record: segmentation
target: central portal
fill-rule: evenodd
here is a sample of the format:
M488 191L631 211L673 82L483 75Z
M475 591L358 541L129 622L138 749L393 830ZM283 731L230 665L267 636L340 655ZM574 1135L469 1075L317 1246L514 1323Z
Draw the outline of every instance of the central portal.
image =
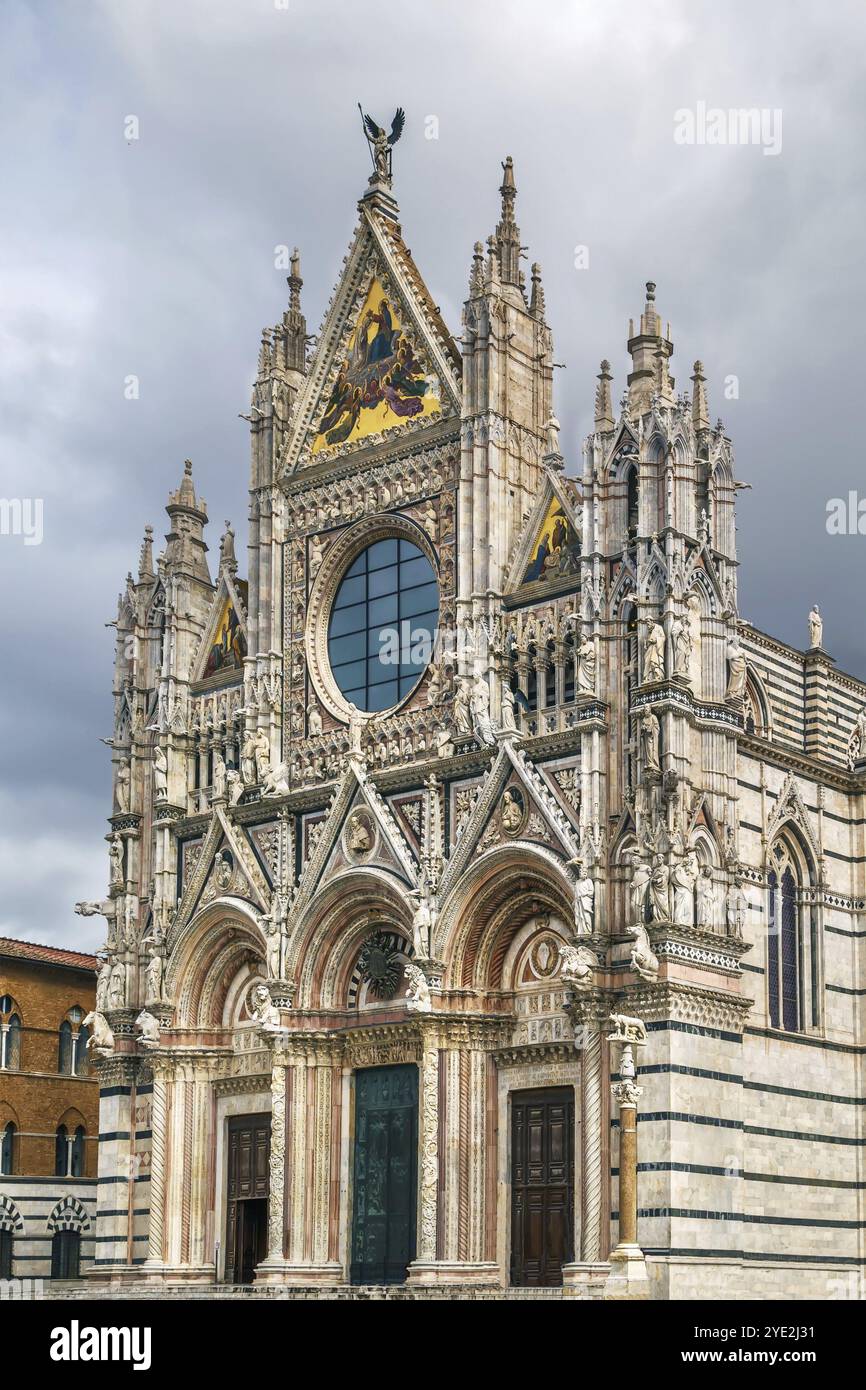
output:
M403 1283L416 1251L416 1208L418 1104L418 1068L411 1064L358 1070L355 1074L355 1129L351 1280L353 1284Z

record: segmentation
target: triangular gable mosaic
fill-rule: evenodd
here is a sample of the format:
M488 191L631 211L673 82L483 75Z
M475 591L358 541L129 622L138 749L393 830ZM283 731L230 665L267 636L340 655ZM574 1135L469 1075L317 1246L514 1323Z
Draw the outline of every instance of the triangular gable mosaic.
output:
M460 356L401 237L398 225L361 203L361 221L318 338L318 347L291 416L287 441L279 472L288 474L313 462L398 439L445 416L460 416Z

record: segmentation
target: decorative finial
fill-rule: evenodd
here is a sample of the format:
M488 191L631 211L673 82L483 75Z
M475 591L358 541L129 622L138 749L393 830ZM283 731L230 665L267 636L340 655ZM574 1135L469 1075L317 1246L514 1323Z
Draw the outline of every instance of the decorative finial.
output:
M390 187L392 171L392 149L401 136L405 121L405 111L399 106L392 121L390 135L368 114L364 113L359 103L365 137L368 143L373 163L374 172L369 181L371 185L381 182Z
M616 426L612 411L611 392L611 383L612 379L610 362L605 359L601 361L595 400L595 429L599 432L606 432L611 430Z
M646 282L646 295L648 303L653 303L655 299L656 282Z

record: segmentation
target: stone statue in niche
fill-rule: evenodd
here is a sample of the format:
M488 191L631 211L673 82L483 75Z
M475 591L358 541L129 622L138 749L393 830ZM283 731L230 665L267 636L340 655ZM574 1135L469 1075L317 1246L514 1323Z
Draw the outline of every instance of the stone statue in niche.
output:
M256 775L256 741L252 733L247 733L243 742L241 757L241 776L244 786L254 786L257 780Z
M746 655L735 636L728 644L726 651L729 675L725 696L726 701L737 705L741 704L745 696L746 688Z
M500 821L503 831L510 836L516 835L521 829L525 814L525 809L521 795L516 789L508 788L503 795L500 808Z
M110 884L112 888L124 887L124 853L123 842L120 836L115 834L111 839L109 850L111 867L110 872Z
M490 692L488 682L485 676L479 673L476 677L472 689L471 703L474 731L480 743L488 745L495 743L495 733L490 716Z
M269 736L266 730L259 728L254 737L254 757L258 782L263 784L271 766L271 753Z
M712 867L708 865L704 865L699 874L696 887L697 899L697 909L696 918L698 927L703 929L713 931L719 928L718 913L718 900Z
M660 773L659 751L660 727L658 718L652 711L648 709L641 718L639 727L641 748L645 771L652 773Z
M661 855L657 855L655 859L650 880L650 891L653 920L658 921L671 921L671 901L670 870Z
M108 986L108 1006L111 1010L123 1008L126 1002L126 973L125 966L119 961L115 961L111 969Z
M595 642L589 635L585 635L582 639L577 652L578 661L577 676L577 688L580 693L596 695L597 666L597 655Z
M161 747L157 747L154 754L153 765L153 780L154 792L156 800L166 800L168 795L167 782L167 776L168 770L166 754Z
M747 902L740 880L735 878L728 890L726 897L726 918L728 934L735 940L743 940L743 930L745 923Z
M212 788L212 801L224 800L226 796L226 780L227 768L224 759L219 751L215 751L213 759Z
M515 700L515 695L508 680L501 680L501 713L500 720L502 732L508 733L517 731Z
M671 874L674 901L673 912L673 921L679 925L694 925L695 917L695 886L699 873L698 863L695 854L691 852L683 859L674 865Z
M130 764L128 760L123 760L118 766L115 789L115 797L117 812L121 814L128 813L130 808L130 791L131 775Z
M472 733L472 725L469 682L463 677L457 676L455 684L455 691L453 713L457 736L466 736Z
M692 637L688 618L677 617L672 624L671 633L673 652L673 672L674 676L687 682L691 682L691 669Z
M417 894L418 903L413 916L413 949L417 959L426 959L430 958L432 937L438 915L435 900L425 885Z
M643 678L645 683L655 683L665 681L665 655L666 641L664 629L660 623L654 622L650 627L646 640L644 650L644 661Z

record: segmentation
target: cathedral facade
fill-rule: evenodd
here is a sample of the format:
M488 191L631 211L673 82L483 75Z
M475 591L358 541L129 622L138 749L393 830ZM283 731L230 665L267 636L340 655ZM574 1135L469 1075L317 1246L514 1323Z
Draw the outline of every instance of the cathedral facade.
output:
M169 502L166 547L155 560L150 529L118 604L109 893L79 910L107 917L93 1033L101 1087L97 1277L107 1285L253 1285L302 1292L390 1285L417 1296L559 1288L565 1296L862 1297L866 1222L862 1181L866 684L834 669L815 609L806 650L796 650L739 619L733 450L721 422L712 425L699 361L688 393L674 390L671 341L651 285L627 341L630 369L617 407L607 360L596 379L594 429L567 470L553 408L553 350L539 265L523 274L512 161L504 163L496 231L474 248L459 340L447 328L403 239L381 130L354 237L316 339L306 333L298 256L292 260L288 309L263 335L251 401L248 576L242 579L228 522L212 574L205 539L207 513L189 464Z

